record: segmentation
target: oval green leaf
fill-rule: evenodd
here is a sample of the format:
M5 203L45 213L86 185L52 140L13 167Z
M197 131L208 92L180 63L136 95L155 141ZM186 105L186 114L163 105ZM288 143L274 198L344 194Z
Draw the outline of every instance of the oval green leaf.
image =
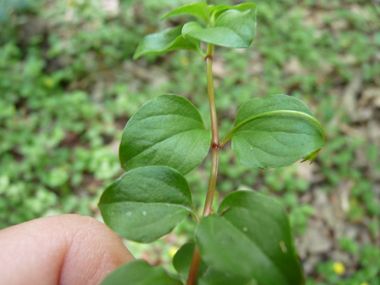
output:
M203 56L200 46L200 42L192 38L184 38L181 33L183 25L180 26L169 28L163 31L145 36L138 46L132 59L136 59L143 55L148 54L160 54L165 53L169 51L182 49L187 50L191 50L196 51Z
M233 9L241 11L245 11L247 10L254 9L256 6L256 4L252 2L247 2L249 3L244 3L237 5L225 5L223 4L215 6L211 12L211 17L214 21L224 12L228 10Z
M162 95L143 105L133 117L128 122L124 130L119 150L119 156L122 167L127 171L137 167L152 165L163 165L171 167L177 170L183 174L186 174L198 166L204 159L209 151L211 139L211 130L206 130L202 119L197 109L186 99L177 95Z
M99 205L104 222L115 232L124 238L139 242L149 243L163 236L168 233L180 222L190 214L195 213L192 201L190 188L185 178L178 172L172 168L161 166L150 166L146 167L137 168L126 173L109 186L104 192L100 199Z
M232 284L237 285L247 285L248 283L247 278L243 278L239 276L229 274L224 272L220 272L213 269L208 266L201 260L198 270L197 278L198 282L197 285L228 285ZM187 280L190 268L194 250L195 245L194 241L183 245L176 253L173 259L173 265L176 270L180 276L183 280Z
M118 268L109 275L102 281L101 285L146 285L150 284L161 285L181 285L181 282L169 276L167 272L160 266L151 266L144 261L140 260L135 260L137 261L130 262Z
M232 147L240 161L249 166L260 169L274 168L288 165L304 157L313 161L316 155L323 145L325 140L325 134L322 127L312 114L307 106L301 101L293 97L285 95L272 95L261 99L259 98L250 100L241 107L238 112L233 130L222 140L221 145L224 145L232 136Z
M161 18L161 20L166 18L169 17L182 14L190 15L200 19L206 22L208 22L208 12L206 9L206 7L204 3L194 3L192 4L186 5L179 8L165 15ZM209 9L208 5L207 9Z
M215 26L204 28L197 22L190 22L184 25L182 30L182 34L185 38L189 37L209 43L222 46L236 48L247 48L253 41L256 29L256 8L240 11L235 9L231 9L224 12L215 20Z
M202 219L196 228L195 237L201 253L202 258L206 264L218 271L229 273L233 275L240 274L241 277L255 279L259 285L299 285L304 284L302 269L294 248L292 233L287 216L283 208L271 198L253 191L238 191L227 195L221 204L218 211L219 215L212 215Z

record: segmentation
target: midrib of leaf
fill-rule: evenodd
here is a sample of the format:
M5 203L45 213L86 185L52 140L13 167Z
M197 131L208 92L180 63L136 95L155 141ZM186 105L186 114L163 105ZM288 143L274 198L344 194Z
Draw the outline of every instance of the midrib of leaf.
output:
M306 113L298 111L288 110L277 110L275 111L265 112L249 118L240 123L231 130L227 135L221 142L221 147L229 140L231 139L233 135L237 130L238 129L250 121L263 117L269 116L275 114L287 113L290 114L300 115L312 120L314 122L319 126L322 131L324 140L325 138L325 133L322 126L321 125L314 117Z

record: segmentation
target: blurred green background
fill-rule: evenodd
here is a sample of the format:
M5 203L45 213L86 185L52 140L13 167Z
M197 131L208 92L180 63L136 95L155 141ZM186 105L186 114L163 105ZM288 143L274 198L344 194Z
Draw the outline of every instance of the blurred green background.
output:
M183 51L157 56L149 56L132 61L131 57L142 36L188 21L187 17L177 17L160 23L160 17L178 6L194 2L190 0L75 0L65 1L43 0L0 0L0 229L39 217L64 213L77 213L101 218L96 204L103 189L122 173L117 156L119 142L125 124L143 103L163 93L175 93L190 99L199 109L209 127L209 120L204 61L195 53ZM316 284L379 285L380 279L380 2L376 0L328 0L270 1L258 0L258 27L255 41L248 50L216 49L214 64L216 95L221 137L232 127L237 110L247 100L272 94L287 94L301 99L307 103L325 128L327 135L326 145L312 165L298 163L281 169L261 171L250 169L237 161L228 144L221 153L217 190L219 200L232 190L253 189L272 195L288 210L293 227L299 255L302 260L309 285ZM169 259L180 245L190 239L194 225L190 220L184 222L171 234L148 246L126 242L135 256L144 258L153 264L164 264L170 271ZM202 208L207 187L210 162L208 158L197 170L187 175L197 207ZM209 4L236 4L243 1L209 1Z

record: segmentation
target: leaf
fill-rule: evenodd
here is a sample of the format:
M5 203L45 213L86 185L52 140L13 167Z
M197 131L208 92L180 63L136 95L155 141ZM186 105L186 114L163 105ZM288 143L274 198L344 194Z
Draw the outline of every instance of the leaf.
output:
M99 205L103 219L108 226L115 232L124 238L139 242L149 243L155 240L170 232L175 226L190 214L195 213L192 202L191 193L188 183L182 175L172 168L161 166L149 166L134 169L126 173L109 186L104 192L100 199Z
M198 285L228 285L232 284L237 285L246 285L248 282L246 278L243 278L223 272L219 272L213 269L208 266L201 260L198 270L197 278L198 280ZM181 277L182 279L187 280L193 255L195 245L194 241L183 245L176 253L173 259L173 263L174 267Z
M167 272L160 266L151 266L143 260L137 260L123 265L115 270L102 281L101 285L146 285L150 284L161 285L179 285L183 283L169 276Z
M182 25L175 27L166 29L166 30L148 35L140 42L132 59L136 59L143 55L148 54L161 54L169 51L183 49L196 51L203 56L201 50L199 41L191 38L185 38L181 35Z
M271 198L253 191L236 191L226 196L218 210L219 215L212 215L200 220L195 232L196 242L199 247L202 258L207 265L216 270L234 275L240 274L241 277L255 279L259 285L299 285L304 284L301 266L296 254L288 218L282 207Z
M119 150L119 154L121 165L126 171L138 167L150 165L163 165L171 167L177 170L183 174L186 174L198 166L204 159L209 151L211 139L211 130L206 130L202 119L197 109L186 99L177 95L162 95L143 105L133 117L128 122L124 130Z
M228 10L222 13L215 21L215 25L212 27L203 28L198 22L190 22L184 25L182 30L182 34L185 38L189 37L209 43L222 46L236 48L247 48L253 41L256 29L256 8L242 11L234 9ZM213 14L215 13L215 6Z
M208 270L199 278L199 285L232 285L230 284L239 285L246 285L257 284L255 283L250 283L255 280L249 281L247 277L236 276L236 274L233 274L221 271L217 271L209 267L208 266Z
M252 2L247 2L249 3L244 3L237 5L225 5L223 4L215 6L213 10L212 11L212 15L211 17L215 20L224 12L228 10L233 9L237 10L242 11L242 12L247 10L254 9L256 6L256 4Z
M175 269L179 274L182 279L187 280L193 255L195 244L194 242L190 242L192 243L187 243L182 246L173 257L173 265ZM198 276L201 276L207 269L207 265L203 262L201 260L198 270Z
M191 4L183 6L163 16L161 19L162 20L168 17L170 17L176 15L185 14L193 16L202 20L206 22L208 22L208 12L205 8L205 7L204 3L193 3L195 4Z
M310 160L310 164L312 164L316 158L317 155L320 150L321 149L318 149L314 151L305 156L303 160L300 162L304 162Z
M314 118L309 109L303 102L293 97L285 95L274 95L259 99L253 99L247 102L239 109L233 130L221 141L222 146L232 137L232 147L240 161L249 166L260 169L272 168L284 166L291 164L303 157L307 159L313 159L318 151L323 146L325 139L325 134L323 129L319 122Z

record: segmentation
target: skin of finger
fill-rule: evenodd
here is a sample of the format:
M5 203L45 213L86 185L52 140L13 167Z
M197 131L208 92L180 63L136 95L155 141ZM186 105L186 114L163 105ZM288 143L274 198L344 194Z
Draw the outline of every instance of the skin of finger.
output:
M22 224L10 227L0 231L0 268L1 284L10 284L14 285L31 284L49 285L54 284L70 285L99 284L103 278L117 267L135 259L122 243L121 239L102 223L91 217L75 215L60 215L33 220Z

